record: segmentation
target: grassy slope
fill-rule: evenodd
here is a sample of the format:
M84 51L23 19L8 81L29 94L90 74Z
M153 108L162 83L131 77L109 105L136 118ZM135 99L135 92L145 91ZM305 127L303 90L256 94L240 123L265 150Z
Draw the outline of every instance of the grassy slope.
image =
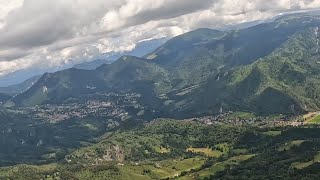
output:
M320 122L320 117L318 114L317 116L312 119L313 120L308 121L308 123L310 123L319 124Z

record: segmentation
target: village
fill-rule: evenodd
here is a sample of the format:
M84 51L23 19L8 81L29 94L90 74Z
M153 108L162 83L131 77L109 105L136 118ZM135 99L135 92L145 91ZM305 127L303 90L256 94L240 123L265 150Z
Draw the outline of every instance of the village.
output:
M30 119L39 120L43 120L54 123L71 119L94 118L109 118L118 121L124 121L132 117L137 118L144 118L146 107L139 103L140 94L119 92L117 93L102 93L71 99L62 104L48 104L25 107L21 107L16 110L28 115ZM208 125L226 125L247 126L251 125L255 126L264 127L294 126L294 127L301 126L308 124L310 120L320 113L309 113L303 116L288 115L266 116L257 115L247 112L236 112L230 111L222 112L222 110L219 114L185 119L202 123Z
M140 112L143 107L136 101L137 95L133 94L126 94L122 95L113 93L109 93L107 94L99 94L97 98L89 97L81 97L81 99L77 99L63 104L49 104L33 106L25 107L21 107L16 109L24 114L27 114L30 118L35 119L48 121L53 123L62 121L70 119L79 119L91 117L92 118L99 118L101 117L110 118L123 121L129 118L130 116L129 112L126 109L130 108L136 110L134 111ZM105 98L100 98L103 96Z

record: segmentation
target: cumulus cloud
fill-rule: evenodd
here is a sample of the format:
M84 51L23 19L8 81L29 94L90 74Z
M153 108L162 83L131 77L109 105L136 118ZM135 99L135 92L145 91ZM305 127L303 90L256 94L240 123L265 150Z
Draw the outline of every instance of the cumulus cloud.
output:
M22 69L35 68L43 69L61 67L83 61L98 54L114 51L128 51L134 48L138 42L148 39L165 37L169 38L200 27L219 28L223 27L227 24L266 19L284 12L314 8L320 8L320 0L203 0L199 1L191 0L155 0L151 1L143 0L56 0L0 0L0 77Z

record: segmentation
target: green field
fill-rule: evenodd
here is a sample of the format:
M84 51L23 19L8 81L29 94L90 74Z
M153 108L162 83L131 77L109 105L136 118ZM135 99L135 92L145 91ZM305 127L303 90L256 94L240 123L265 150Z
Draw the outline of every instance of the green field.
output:
M248 153L248 149L243 148L241 149L233 149L231 152L231 153L236 155L240 155Z
M213 150L209 148L189 148L185 151L196 153L200 153L204 154L209 157L220 157L222 154L222 152L217 150Z
M309 123L318 124L320 123L320 115L317 115L316 117L309 121Z
M280 131L266 131L268 132L263 132L264 135L272 136L276 136L281 135L282 132Z
M296 141L287 142L279 147L278 150L279 151L283 151L287 150L286 151L291 149L292 147L297 146L295 147L299 146L304 142L306 141L304 140L294 140Z
M320 153L319 153L315 155L313 159L313 160L305 162L296 162L292 164L293 167L297 169L303 169L308 167L315 163L319 163L320 161Z
M201 167L205 160L201 158L188 158L190 159L176 160L172 159L172 160L159 161L155 162L146 162L134 164L130 163L125 164L121 165L117 165L114 171L107 169L100 171L100 174L90 171L81 171L77 173L77 177L81 179L89 179L91 178L98 179L98 177L102 177L112 179L119 179L138 180L159 179L172 178L178 176L183 172L187 172L193 169L197 169Z
M155 151L162 154L167 153L171 152L170 151L170 149L165 147L159 146L155 146L154 149Z

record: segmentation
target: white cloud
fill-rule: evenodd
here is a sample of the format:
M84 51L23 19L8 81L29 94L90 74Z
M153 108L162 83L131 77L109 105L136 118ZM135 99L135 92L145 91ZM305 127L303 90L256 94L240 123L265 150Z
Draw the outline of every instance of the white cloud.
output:
M10 12L22 6L23 0L0 0L0 28L4 26L5 19Z
M147 39L175 36L200 27L220 28L229 23L236 23L264 19L288 11L320 7L320 0L203 0L199 1L191 0L155 0L151 1L145 0L62 0L0 0L0 77L7 74L23 69L34 68L42 69L60 67L83 61L88 58L98 54L113 51L125 51L133 49L137 42Z

